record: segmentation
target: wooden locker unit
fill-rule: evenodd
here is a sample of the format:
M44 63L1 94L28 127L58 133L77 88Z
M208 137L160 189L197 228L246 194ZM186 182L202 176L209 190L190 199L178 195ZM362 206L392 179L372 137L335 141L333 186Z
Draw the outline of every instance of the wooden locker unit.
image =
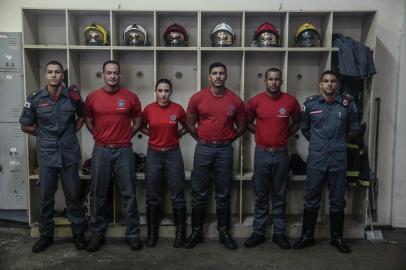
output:
M375 39L376 11L177 11L143 10L114 10L32 9L22 10L24 55L25 95L45 85L43 70L47 62L52 59L60 61L68 71L68 83L78 85L84 99L93 90L103 86L101 75L103 62L112 59L121 62L121 84L139 95L143 108L154 100L154 84L160 77L172 80L174 90L172 99L186 109L189 99L195 92L208 85L208 66L215 61L225 62L228 69L227 87L233 90L246 102L252 97L265 89L264 82L265 71L270 67L279 67L283 72L283 91L295 96L301 105L307 96L318 94L318 81L321 72L336 65L334 59L339 49L332 47L332 33L341 33L375 49ZM255 199L250 180L253 174L254 136L247 131L243 137L234 142L234 184L231 200L233 231L235 237L245 238L251 234ZM292 174L289 181L287 205L289 237L299 237L301 229L305 176ZM347 195L347 201L345 233L347 237L363 237L365 221L365 189L355 186ZM35 170L35 139L28 135L29 193L29 210L32 236L38 236L39 201L35 186L38 176ZM250 47L256 27L267 21L272 23L280 32L280 47ZM321 36L321 46L316 48L297 48L294 43L297 28L305 22L311 23L319 29ZM181 138L181 148L185 164L186 181L185 190L188 210L190 214L191 190L190 183L195 143L190 135ZM111 224L107 235L122 237L125 231L120 194L116 187L112 194ZM83 39L83 31L89 23L102 23L109 32L109 44L105 46L86 46ZM215 26L223 22L229 24L237 35L233 47L211 47L210 33ZM185 47L165 47L163 37L165 29L174 22L184 26L189 37L189 45ZM129 24L139 24L147 30L150 44L144 47L124 46L123 31ZM143 234L145 234L146 212L144 173L137 172L137 197ZM174 230L170 197L167 191L164 201L164 213L160 235L172 237ZM316 230L316 237L329 236L328 219L328 192L325 188L321 213ZM212 186L209 193L207 227L207 237L217 237L214 191ZM289 139L289 153L297 153L305 160L308 144L299 131ZM85 127L78 134L82 151L82 163L92 155L93 139ZM364 102L364 121L371 125L370 117L372 102L372 80L367 80ZM148 137L138 133L133 139L134 151L146 154ZM55 236L70 235L70 229L66 219L59 217ZM57 194L57 208L65 208L63 196L60 189ZM81 175L85 187L89 185L89 176ZM266 233L272 234L270 223ZM372 136L367 135L367 139L372 142Z

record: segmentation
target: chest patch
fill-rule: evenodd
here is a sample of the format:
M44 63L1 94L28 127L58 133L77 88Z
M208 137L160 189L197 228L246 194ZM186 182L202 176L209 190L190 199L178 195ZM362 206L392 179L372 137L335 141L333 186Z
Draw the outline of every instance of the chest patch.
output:
M170 123L176 123L177 118L175 114L171 114L169 117Z
M121 99L117 101L117 109L121 110L125 109L126 103L127 102L123 99Z
M230 105L228 109L227 115L234 116L234 115L236 112L236 107L234 105Z
M286 109L282 107L282 109L281 107L278 111L278 113L277 117L280 118L285 118L289 115L287 115L287 111Z
M37 107L38 108L46 107L51 105L51 104L47 102L45 102L38 104Z
M322 110L314 110L316 111L311 111L310 114L319 114L323 112Z

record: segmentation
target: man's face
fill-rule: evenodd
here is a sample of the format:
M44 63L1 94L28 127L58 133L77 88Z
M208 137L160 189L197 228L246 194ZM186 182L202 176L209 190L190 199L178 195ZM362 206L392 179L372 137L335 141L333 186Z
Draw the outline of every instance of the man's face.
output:
M336 93L338 85L337 78L335 75L331 74L325 74L322 78L321 82L319 83L319 87L323 94L328 95L333 95Z
M60 67L60 66L55 64L51 64L46 67L46 79L49 87L58 87L61 85L64 78L63 72Z
M156 89L156 100L161 103L163 104L167 104L169 102L172 91L167 83L159 83Z
M222 67L215 67L211 69L211 70L208 78L211 84L211 86L218 88L220 88L224 87L226 79L227 79L227 75L224 68Z
M272 72L268 72L267 76L265 79L266 89L269 94L276 94L280 92L281 86L283 82L281 75L279 72L274 72L270 71Z
M103 76L105 84L111 87L114 87L118 85L119 84L120 74L119 68L118 65L111 63L110 63L105 66L105 70L103 72Z

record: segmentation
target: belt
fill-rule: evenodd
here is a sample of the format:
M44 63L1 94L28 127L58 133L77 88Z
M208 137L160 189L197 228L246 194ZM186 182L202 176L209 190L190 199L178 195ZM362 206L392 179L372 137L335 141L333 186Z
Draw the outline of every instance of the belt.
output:
M270 148L264 147L260 145L256 145L257 148L264 151L271 152L278 152L287 151L287 147L283 146L284 147L272 147Z
M104 144L96 143L97 146L100 147L113 149L120 148L124 148L131 147L131 144Z
M165 147L158 147L150 145L148 145L149 149L154 150L152 151L165 152L170 151L179 148L179 145L178 144L176 145Z
M230 140L207 140L199 138L198 140L203 143L216 145L220 145L223 144L223 145L232 143L232 141Z

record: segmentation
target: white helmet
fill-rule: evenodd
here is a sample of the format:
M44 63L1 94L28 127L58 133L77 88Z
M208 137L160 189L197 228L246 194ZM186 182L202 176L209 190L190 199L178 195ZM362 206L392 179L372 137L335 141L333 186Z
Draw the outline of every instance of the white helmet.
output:
M123 34L123 40L125 45L128 46L147 46L148 44L148 36L146 31L141 25L135 24L133 24L126 27Z
M215 26L215 28L211 31L210 36L210 38L212 42L212 46L215 47L226 47L231 46L233 45L236 38L236 36L233 30L228 24L223 22Z

